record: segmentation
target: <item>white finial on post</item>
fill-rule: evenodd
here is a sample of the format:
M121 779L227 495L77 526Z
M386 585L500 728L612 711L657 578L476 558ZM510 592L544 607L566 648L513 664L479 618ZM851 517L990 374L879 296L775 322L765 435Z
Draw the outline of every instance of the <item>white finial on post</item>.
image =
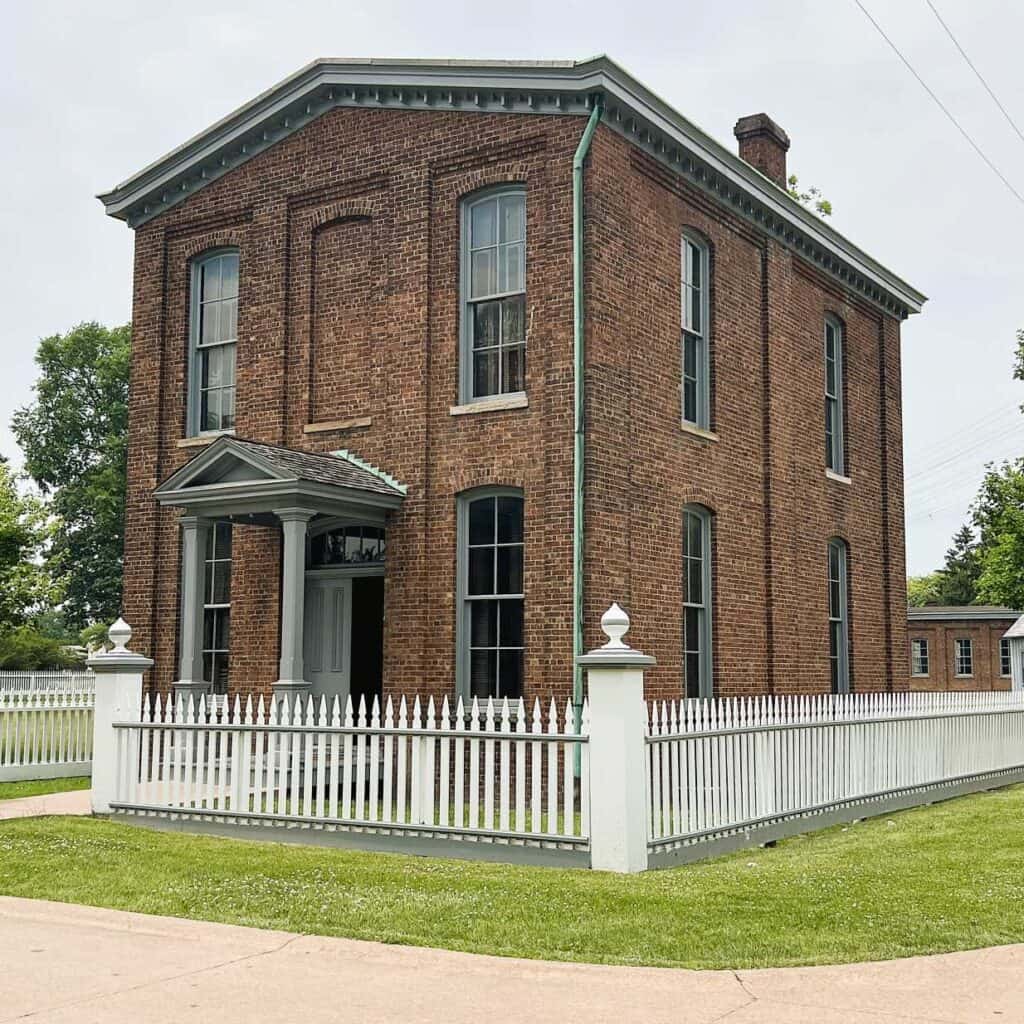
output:
M629 646L623 642L622 638L628 631L630 627L630 620L628 614L621 608L617 602L613 602L609 608L602 617L600 622L602 630L609 639L600 650L612 650L623 651L630 650Z
M132 629L121 616L109 627L108 636L112 646L112 652L122 653L123 652L127 653L127 644L130 640L132 635Z

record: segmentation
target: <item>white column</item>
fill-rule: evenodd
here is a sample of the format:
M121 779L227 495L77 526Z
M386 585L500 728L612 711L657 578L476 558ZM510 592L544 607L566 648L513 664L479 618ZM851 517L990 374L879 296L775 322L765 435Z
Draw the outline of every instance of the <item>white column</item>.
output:
M274 509L274 513L282 523L283 549L279 679L274 685L275 693L305 693L308 689L308 683L304 677L303 652L305 588L305 546L308 522L317 514L314 510L303 508Z
M182 693L186 698L190 692L197 696L210 691L210 681L204 680L202 651L204 618L203 614L206 552L210 531L213 527L212 520L197 516L187 515L179 519L182 530L182 566L181 625L178 680L174 684L175 694Z
M113 645L113 650L93 653L87 663L96 676L91 796L93 814L109 814L117 796L118 748L131 749L131 742L119 744L114 722L139 721L141 713L143 674L154 664L151 659L126 649L126 645L131 636L131 629L121 618L110 627L108 635Z
M591 864L593 869L629 873L645 871L648 865L645 766L645 710L643 694L644 668L655 664L655 659L633 650L621 640L629 627L629 617L616 603L602 616L601 627L610 640L604 646L579 657L576 662L586 669L590 716L589 761L590 768Z

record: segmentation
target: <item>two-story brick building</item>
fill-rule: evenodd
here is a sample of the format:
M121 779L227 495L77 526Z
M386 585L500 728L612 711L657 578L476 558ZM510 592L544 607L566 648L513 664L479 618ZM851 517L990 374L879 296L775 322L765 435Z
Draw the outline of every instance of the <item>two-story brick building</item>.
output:
M124 611L162 689L337 693L566 694L573 685L573 654L598 641L597 619L613 599L634 616L633 643L659 659L648 686L653 696L906 688L899 328L925 298L786 194L786 135L763 114L738 121L739 157L704 133L606 57L576 63L316 61L100 198L136 232Z

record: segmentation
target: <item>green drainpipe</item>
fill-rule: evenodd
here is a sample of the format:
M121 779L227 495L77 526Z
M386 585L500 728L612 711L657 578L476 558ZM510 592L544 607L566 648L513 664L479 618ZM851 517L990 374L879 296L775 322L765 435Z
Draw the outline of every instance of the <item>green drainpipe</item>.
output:
M584 208L583 177L584 163L602 113L602 104L598 96L573 158L573 296L574 318L574 490L573 513L573 583L574 647L573 706L577 732L580 727L583 702L583 670L575 661L583 653L584 551L584 465L585 443L584 398ZM578 776L580 768L580 746L575 744L575 771Z

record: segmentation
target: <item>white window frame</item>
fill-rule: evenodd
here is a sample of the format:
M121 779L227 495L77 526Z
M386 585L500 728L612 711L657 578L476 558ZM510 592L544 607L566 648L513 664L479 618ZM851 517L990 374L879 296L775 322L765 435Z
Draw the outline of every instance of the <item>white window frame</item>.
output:
M1012 652L1009 638L1001 637L999 641L1000 673L1000 678L1008 678L1012 677Z
M973 664L973 638L967 637L959 637L954 639L954 666L956 678L970 678L974 677Z
M680 318L680 412L682 424L710 431L710 264L709 247L703 239L691 232L683 232L680 245L680 287L681 299ZM693 376L696 408L692 416L687 414L686 386L690 376L687 372L687 346L691 343L696 348ZM700 320L699 328L693 323L691 295L694 290L700 290L696 306ZM692 269L695 263L699 268L699 286L694 286Z
M470 605L477 600L521 600L523 607L523 630L522 649L523 664L522 691L526 695L525 660L527 646L526 623L526 587L527 549L526 504L523 491L517 488L501 486L486 486L462 493L457 498L457 555L456 564L457 586L456 653L456 693L468 703L471 699L471 618ZM519 593L478 595L469 595L469 510L472 503L481 499L511 497L522 501L523 517L523 539L520 545L523 553L523 590ZM504 696L499 689L498 698Z
M831 314L825 317L823 335L823 346L825 391L825 440L826 468L838 475L846 476L846 456L844 384L845 376L845 331L842 322ZM834 338L834 387L830 392L828 367L829 361L828 350L830 332ZM828 428L828 413L831 408L833 421L831 435Z
M236 294L236 330L234 339L223 339L209 345L202 344L201 331L201 309L203 302L201 293L202 269L206 264L227 255L234 255L238 262L238 280L240 292L241 263L239 249L232 247L222 247L204 252L192 261L191 268L187 410L187 432L189 436L214 436L222 434L234 434L234 427L209 430L203 428L201 422L201 390L202 352L215 347L233 346L235 359L235 378L234 382L235 414L237 419L238 315L240 308L239 299Z
M927 638L911 638L911 673L913 677L926 678L930 676L930 655L929 642Z
M682 524L682 594L683 598L682 633L682 692L684 697L709 698L713 696L713 613L712 538L715 518L709 508L696 504L686 504L683 509ZM691 686L687 676L687 657L691 652L687 645L687 619L689 610L694 610L697 618L698 653L698 678L696 687ZM691 601L688 584L690 564L698 560L701 585L700 601ZM690 551L688 542L691 519L700 524L700 551L695 554Z
M464 198L460 205L460 342L459 399L462 404L492 401L505 401L511 398L525 397L529 341L528 270L528 208L526 187L520 184L503 184L484 189ZM471 296L472 212L476 206L510 195L522 197L524 207L523 254L523 286L521 290L498 292L484 296ZM523 370L523 388L516 391L502 391L503 362L501 358L503 347L499 340L499 391L488 395L477 395L474 390L473 341L473 307L479 303L510 298L523 295L524 313Z
M827 572L828 586L830 688L833 693L849 693L851 689L849 654L848 568L849 548L843 538L833 537L828 544ZM837 576L833 575L832 558L833 552L837 552ZM837 584L838 608L833 601L833 584ZM834 679L832 668L833 662L835 666Z

